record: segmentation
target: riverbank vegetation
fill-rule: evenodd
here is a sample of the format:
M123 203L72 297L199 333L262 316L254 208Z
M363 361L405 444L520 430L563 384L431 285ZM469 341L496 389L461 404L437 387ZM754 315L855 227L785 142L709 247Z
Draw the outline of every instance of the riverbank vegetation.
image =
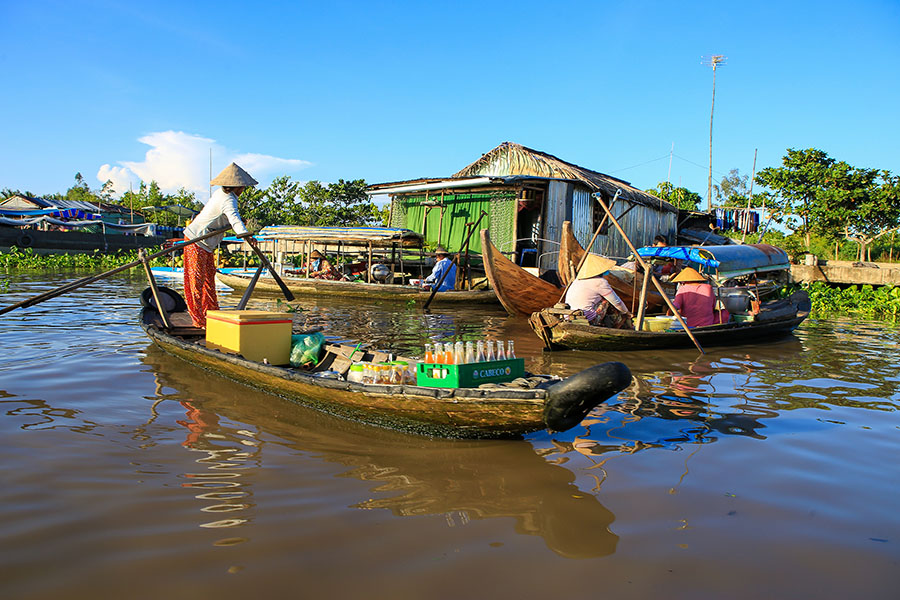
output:
M856 167L837 159L818 149L787 149L781 165L761 169L750 183L749 177L733 168L713 189L713 204L718 207L759 209L763 218L759 232L750 234L728 234L749 243L768 242L784 248L796 263L808 252L822 259L893 262L900 258L895 242L900 225L900 177L884 169ZM683 209L697 210L701 201L701 196L683 188L676 188L668 183L661 183L656 188L647 191Z

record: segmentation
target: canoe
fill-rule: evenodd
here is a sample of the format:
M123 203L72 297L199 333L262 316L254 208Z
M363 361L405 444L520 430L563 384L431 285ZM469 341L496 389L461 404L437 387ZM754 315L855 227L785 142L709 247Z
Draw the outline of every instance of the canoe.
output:
M298 277L285 276L281 277L289 290L297 296L342 296L408 302L425 303L432 293L410 285L384 284L343 281L337 281ZM456 303L479 304L493 304L497 302L497 297L492 290L451 290L435 294L432 304L451 304ZM248 287L254 272L249 270L227 272L217 271L216 278L219 283L237 290L244 290ZM281 290L272 277L264 274L257 281L254 292L281 294Z
M564 288L533 275L503 255L491 242L489 233L486 229L481 231L482 250L486 275L497 298L511 316L529 316L533 313L552 306L561 301ZM621 270L612 270L604 276L619 296L629 307L635 305L641 288L642 276L638 273L636 284L628 279L635 277L633 272ZM571 232L571 224L564 221L559 263L560 269L557 275L561 275L568 265L573 265L572 273L579 263L584 251ZM650 308L660 307L663 302L662 297L656 292L648 291L647 301ZM563 258L564 251L569 258Z
M526 316L557 303L562 292L561 288L528 272L503 255L492 243L487 228L480 231L485 272L494 294L509 314Z
M336 415L373 425L426 435L455 438L515 438L539 430L564 431L577 425L597 405L627 387L631 381L631 373L623 363L615 362L598 364L565 379L553 376L528 374L509 383L484 385L476 388L441 388L412 385L358 383L322 376L327 372L347 373L354 345L327 344L319 363L311 370L265 364L207 347L204 329L193 327L180 296L167 288L159 288L165 296L175 299L169 316L170 328L165 328L147 290L142 295L141 325L150 339L164 351L185 361L242 384ZM377 362L387 359L385 353L366 351L352 355L353 360Z
M590 325L580 314L566 309L551 309L536 312L529 318L529 324L548 349L570 349L604 351L639 350L693 347L693 342L684 329L672 329L661 331L642 331L615 329ZM693 328L691 332L702 347L713 346L731 346L769 341L788 334L795 329L808 317L810 308L808 295L801 290L789 298L762 303L758 314L752 316L746 315L733 315L734 320L727 323Z

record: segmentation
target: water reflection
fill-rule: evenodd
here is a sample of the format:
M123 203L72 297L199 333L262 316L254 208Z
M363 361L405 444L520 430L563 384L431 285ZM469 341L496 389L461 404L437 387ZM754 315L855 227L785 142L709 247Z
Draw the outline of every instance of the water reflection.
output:
M233 483L230 489L224 485L215 492L218 503L244 511L256 506L247 501L249 483L236 481L248 469L263 465L266 445L274 443L348 467L343 475L372 483L377 497L363 500L352 506L362 509L385 509L397 516L445 515L449 526L458 526L475 519L513 518L517 533L541 537L549 548L564 557L581 558L603 556L615 552L618 536L609 530L615 516L591 494L580 491L570 470L547 462L526 442L467 441L424 438L341 420L268 395L245 389L206 373L150 345L143 360L154 373L160 386L173 390L172 398L191 398L189 402L181 401L188 414L178 422L188 430L185 447L207 455L197 461L207 467L208 473L185 475L190 481L185 488ZM235 441L253 441L253 452L242 454L233 451ZM251 438L246 431L249 426L256 432ZM223 470L231 477L227 480L220 476ZM222 497L233 492L241 496ZM209 498L209 493L197 497Z

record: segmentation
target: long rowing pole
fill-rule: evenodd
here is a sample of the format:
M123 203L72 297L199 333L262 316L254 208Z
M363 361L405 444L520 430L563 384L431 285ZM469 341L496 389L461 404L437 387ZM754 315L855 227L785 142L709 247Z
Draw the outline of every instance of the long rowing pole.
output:
M79 279L44 293L0 309L0 315L4 314L18 308L28 307L69 292L109 276L142 264L146 261L171 253L198 242L222 233L226 232L228 228L215 230L182 243L175 244L170 248L156 252L143 258L115 268L100 274Z
M269 272L281 290L287 301L293 301L295 297L278 274L262 251L255 244L249 244L255 253L260 259L261 263ZM252 234L243 234L239 238L248 237ZM255 286L255 279L258 279L259 271L253 282ZM252 285L249 289L252 292ZM249 299L249 293L246 294Z
M431 294L423 307L423 310L427 309L434 298L439 288L449 273L450 269L448 268L442 275L439 281L434 284ZM464 247L467 247L470 238L473 232L476 230L482 219L487 213L486 211L482 210L480 215L474 226L469 232L463 244ZM458 258L459 254L457 252L452 262L458 264Z
M666 294L659 282L637 251L630 239L622 228L618 221L612 214L610 209L603 200L599 193L595 193L594 196L606 213L629 247L633 254L637 263L643 268L645 277L649 277L656 288L687 334L701 354L706 354L690 330L680 314Z

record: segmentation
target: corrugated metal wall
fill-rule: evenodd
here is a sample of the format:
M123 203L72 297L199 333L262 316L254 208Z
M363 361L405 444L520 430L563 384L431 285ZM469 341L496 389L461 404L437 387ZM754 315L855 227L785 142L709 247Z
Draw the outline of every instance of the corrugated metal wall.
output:
M659 210L654 208L641 205L637 205L629 211L631 204L623 200L618 200L609 208L635 247L648 246L652 245L655 236L661 234L672 240L675 236L677 225L677 213ZM590 251L616 259L623 260L630 256L631 252L625 241L610 222L606 235L599 235ZM593 232L584 239L578 238L582 245L587 245Z
M576 187L573 193L573 205L570 219L572 223L573 231L577 240L584 246L588 244L593 236L593 233L596 226L593 222L593 208L597 201L592 198L590 191L582 187Z
M571 182L559 181L549 181L548 190L544 206L544 214L543 237L545 241L540 242L538 246L540 257L539 267L541 271L556 269L561 231L563 221L568 220L571 208L567 212L567 207L571 207L574 186Z

